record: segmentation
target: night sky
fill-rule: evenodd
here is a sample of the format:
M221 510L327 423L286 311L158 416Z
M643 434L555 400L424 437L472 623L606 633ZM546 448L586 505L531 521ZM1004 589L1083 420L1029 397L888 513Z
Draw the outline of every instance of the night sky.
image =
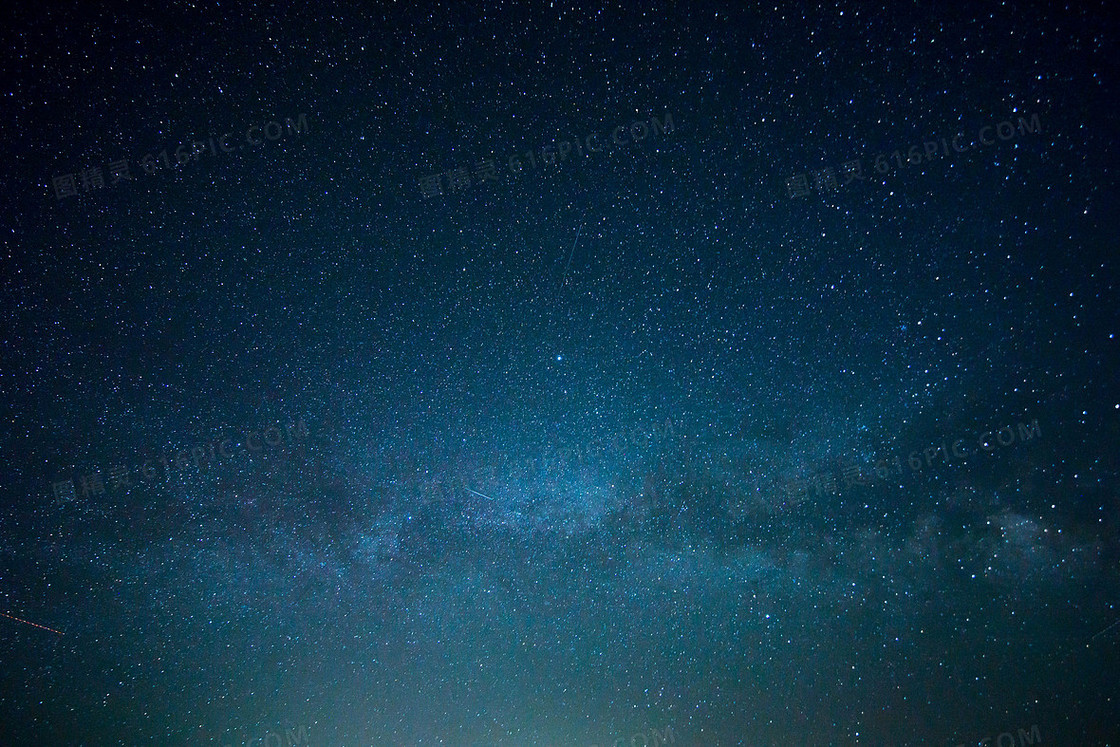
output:
M1045 10L1000 3L807 4L460 2L94 4L75 1L7 4L0 20L0 485L0 739L11 745L803 745L1120 744L1120 260L1117 249L1120 28L1105 2Z

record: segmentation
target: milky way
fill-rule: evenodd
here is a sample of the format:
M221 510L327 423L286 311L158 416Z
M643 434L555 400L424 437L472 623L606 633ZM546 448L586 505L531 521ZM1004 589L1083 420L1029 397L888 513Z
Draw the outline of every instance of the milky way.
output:
M202 2L106 11L73 3L9 10L1 31L7 154L0 303L3 501L0 517L0 713L10 744L341 745L907 745L1116 743L1120 628L1120 407L1116 240L1116 29L1103 5L1062 10L787 4L758 9L687 4L285 4L266 12Z

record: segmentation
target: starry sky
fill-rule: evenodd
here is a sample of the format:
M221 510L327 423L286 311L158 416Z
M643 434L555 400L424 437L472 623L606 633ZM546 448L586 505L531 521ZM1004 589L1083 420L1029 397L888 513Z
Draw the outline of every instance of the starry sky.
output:
M5 177L0 185L0 722L11 745L960 745L1034 732L1049 744L1103 745L1120 739L1120 387L1117 112L1119 27L1103 2L1039 9L1003 3L733 3L389 2L92 4L68 1L6 5L0 25L0 127Z

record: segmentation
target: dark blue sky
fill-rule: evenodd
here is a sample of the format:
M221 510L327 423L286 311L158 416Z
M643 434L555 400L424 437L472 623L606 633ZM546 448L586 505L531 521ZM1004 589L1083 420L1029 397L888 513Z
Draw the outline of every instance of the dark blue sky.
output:
M62 3L8 7L0 24L0 132L8 173L0 186L0 468L0 719L14 744L270 744L352 745L861 744L957 745L1037 729L1048 745L1115 742L1120 593L1117 250L1117 28L1104 3L1049 9L844 3L820 8L802 4L320 3L260 8L176 1L159 8Z

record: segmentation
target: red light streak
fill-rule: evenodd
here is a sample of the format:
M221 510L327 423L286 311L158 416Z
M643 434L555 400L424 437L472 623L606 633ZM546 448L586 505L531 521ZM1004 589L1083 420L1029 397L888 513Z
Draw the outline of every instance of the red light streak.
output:
M55 629L32 622L4 613L0 612L0 616L8 618L28 625L55 633L59 635L65 635L64 633Z

